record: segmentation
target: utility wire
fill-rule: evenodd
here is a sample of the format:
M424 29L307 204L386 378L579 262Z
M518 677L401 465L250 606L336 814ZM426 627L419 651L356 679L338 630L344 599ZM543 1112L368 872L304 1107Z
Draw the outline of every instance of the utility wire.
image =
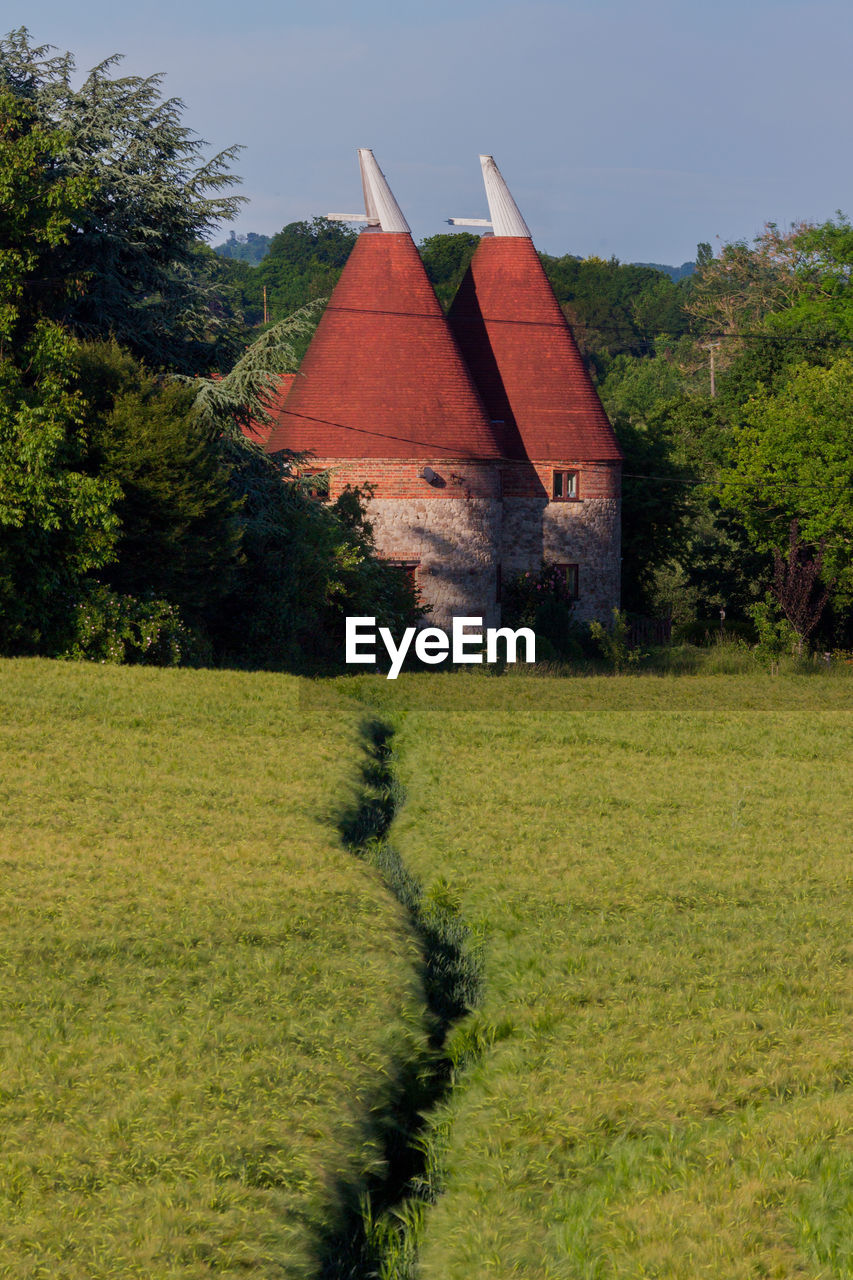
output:
M685 338L697 342L711 339L715 340L724 339L735 341L750 339L781 343L798 343L805 346L853 346L853 337L844 337L835 334L822 337L813 337L797 334L773 334L761 331L743 331L736 333L728 333L721 331L707 331L697 334L679 330L658 330L655 338L625 335L625 341L635 345L655 346L662 338ZM566 319L556 320L525 320L516 318L456 315L452 319L452 323L507 326L520 328L569 330L574 335L573 325ZM363 315L389 316L448 322L448 317L442 313L412 311L396 309L344 306L329 304L324 310Z

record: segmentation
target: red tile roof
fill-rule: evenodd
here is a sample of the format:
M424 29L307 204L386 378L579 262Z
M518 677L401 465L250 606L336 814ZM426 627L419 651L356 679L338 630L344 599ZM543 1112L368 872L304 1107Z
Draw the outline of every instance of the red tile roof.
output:
M492 419L506 419L508 431L516 426L527 455L534 460L618 460L622 456L613 432L531 240L526 238L494 235L482 238L452 305L448 319Z
M502 453L472 379L460 356L410 235L366 230L358 238L267 442L269 452L285 448L325 458L429 458L440 457L497 458Z

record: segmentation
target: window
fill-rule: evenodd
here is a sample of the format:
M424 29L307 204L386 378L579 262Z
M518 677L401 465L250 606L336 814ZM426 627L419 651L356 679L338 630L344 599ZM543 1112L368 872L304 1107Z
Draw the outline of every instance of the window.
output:
M302 471L300 475L301 487L308 496L318 501L325 502L329 500L329 471Z
M496 566L496 594L495 599L496 603L501 603L502 597L502 566L499 562Z
M411 583L413 590L417 593L419 590L419 577L418 572L420 561L416 559L392 559L387 562L404 570Z
M578 499L578 472L566 470L560 471L554 470L553 475L553 481L552 496L554 501L565 501Z
M568 595L573 601L579 598L579 572L577 564L568 564L564 563L554 565L555 570L566 585Z

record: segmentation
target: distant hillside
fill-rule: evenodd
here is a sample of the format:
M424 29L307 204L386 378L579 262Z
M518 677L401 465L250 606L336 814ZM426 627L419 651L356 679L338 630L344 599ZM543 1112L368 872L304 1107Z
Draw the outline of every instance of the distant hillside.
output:
M652 268L668 275L673 282L675 282L694 273L695 269L695 262L685 262L679 267L655 263L644 263L634 263L632 265Z
M214 252L225 258L244 261L256 266L265 257L269 249L271 237L261 234L251 232L246 235L238 235L232 230L229 235L229 239L223 244L214 247Z

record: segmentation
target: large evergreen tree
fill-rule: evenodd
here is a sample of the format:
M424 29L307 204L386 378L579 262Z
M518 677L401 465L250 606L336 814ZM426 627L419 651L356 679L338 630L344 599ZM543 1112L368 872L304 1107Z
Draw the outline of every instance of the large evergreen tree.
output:
M34 46L23 27L0 40L0 83L17 103L26 103L34 121L60 139L51 162L66 181L85 181L88 198L70 214L69 234L54 242L42 259L40 310L84 338L113 338L150 365L191 372L229 364L239 345L240 330L229 306L217 258L199 244L221 221L233 218L241 198L227 193L237 180L229 171L235 147L204 159L205 143L182 124L183 103L161 96L162 76L115 76L117 55L92 69L78 89L72 83L75 66L71 53L53 54L48 46ZM73 290L55 293L52 280L75 281Z

